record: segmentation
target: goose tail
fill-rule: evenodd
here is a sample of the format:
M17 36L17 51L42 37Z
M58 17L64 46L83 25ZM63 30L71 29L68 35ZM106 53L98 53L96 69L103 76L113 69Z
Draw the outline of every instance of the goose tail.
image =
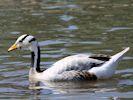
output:
M105 63L101 66L97 68L93 68L88 72L94 73L99 79L103 79L111 77L115 72L116 68L116 67L119 62L123 57L126 52L129 51L130 47L125 48L123 51L122 51L112 56L110 60Z
M123 57L125 53L127 53L129 51L130 47L125 48L123 51L122 51L112 56L110 60L104 64L103 63L103 67L108 67L106 68L110 67L113 68L114 67L115 68L117 64L118 64L120 60L122 60Z
M130 47L125 48L123 51L122 51L114 55L113 55L111 59L115 62L119 62L123 57L126 52L129 51Z

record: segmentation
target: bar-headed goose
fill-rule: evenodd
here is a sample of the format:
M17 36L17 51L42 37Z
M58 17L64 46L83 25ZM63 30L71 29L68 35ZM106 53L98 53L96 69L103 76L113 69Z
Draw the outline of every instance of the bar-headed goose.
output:
M35 79L49 81L58 81L77 80L93 80L110 78L115 72L117 64L122 58L123 56L130 48L128 47L122 51L112 56L109 56L101 54L79 54L66 57L60 60L55 63L49 68L47 70L43 71L40 70L40 48L37 41L34 36L25 34L21 36L16 40L16 42L7 50L9 51L16 50L14 49L25 47L29 48L29 49L31 52L31 67L29 73L29 77Z

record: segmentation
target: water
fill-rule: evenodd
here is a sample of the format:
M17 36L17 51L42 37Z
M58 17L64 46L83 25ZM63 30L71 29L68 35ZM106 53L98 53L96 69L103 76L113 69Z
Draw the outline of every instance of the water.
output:
M53 100L68 100L78 99L89 100L133 100L133 64L132 62L133 58L132 54L133 32L133 15L132 11L133 7L133 2L129 0L114 1L110 0L58 0L0 0L0 52L0 99L34 99L34 100L38 99L42 100L46 99ZM41 68L49 68L49 66L58 60L69 55L81 53L102 53L112 55L120 51L125 47L130 46L131 48L117 68L116 73L111 79L107 80L101 80L94 82L87 81L83 82L67 82L51 83L41 82L38 86L33 88L29 86L28 75L29 68L30 64L30 58L29 51L25 50L18 50L14 52L8 53L7 50L12 43L23 33L33 34L38 40L41 47L42 56L41 61Z

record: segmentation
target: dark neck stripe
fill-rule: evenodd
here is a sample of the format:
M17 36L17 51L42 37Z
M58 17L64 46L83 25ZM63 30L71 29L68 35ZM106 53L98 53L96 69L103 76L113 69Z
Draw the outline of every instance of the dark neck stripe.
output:
M36 40L37 39L33 38L29 41L30 44L31 42Z
M44 72L40 69L40 47L39 46L37 47L38 50L37 50L37 53L36 53L37 55L35 55L35 52L31 52L31 67L36 67L36 70L37 72ZM36 63L35 63L35 60L36 60ZM37 56L37 58L35 56ZM36 65L35 65L36 64Z
M34 52L31 52L31 67L35 67L34 66L35 54Z
M40 68L40 47L38 45L37 49L38 47L38 54L37 52L38 55L36 68L37 72L42 72Z
M29 36L28 34L24 36L20 41L21 42L23 42L26 37Z

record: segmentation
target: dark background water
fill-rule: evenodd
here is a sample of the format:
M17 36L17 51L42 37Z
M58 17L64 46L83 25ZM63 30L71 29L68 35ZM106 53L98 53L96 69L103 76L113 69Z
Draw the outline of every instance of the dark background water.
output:
M90 100L133 100L133 57L132 53L133 39L133 1L131 0L79 0L0 0L0 65L0 99L38 99L42 100L46 99L63 100L83 99ZM42 85L41 89L29 89L28 74L30 63L30 56L29 51L25 50L21 51L18 50L8 54L7 50L11 44L13 44L19 35L24 34L24 33L34 35L38 40L41 47L42 56L41 61L41 68L49 68L49 66L58 60L66 56L74 54L83 53L102 53L112 55L120 51L125 47L131 47L131 49L121 62L118 67L115 75L111 79L94 82L85 82L73 83L69 82L55 83L45 83L46 86ZM50 88L45 87L49 85Z

